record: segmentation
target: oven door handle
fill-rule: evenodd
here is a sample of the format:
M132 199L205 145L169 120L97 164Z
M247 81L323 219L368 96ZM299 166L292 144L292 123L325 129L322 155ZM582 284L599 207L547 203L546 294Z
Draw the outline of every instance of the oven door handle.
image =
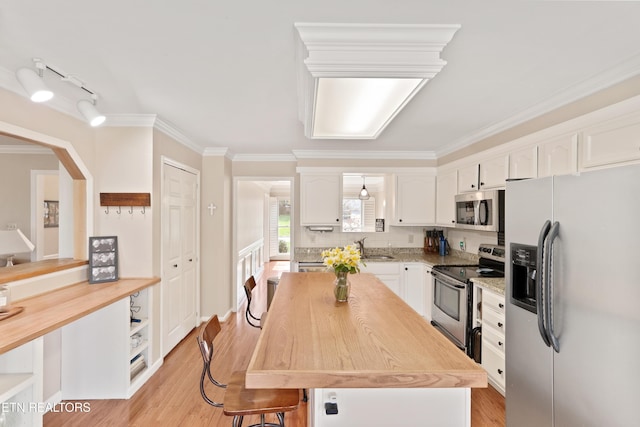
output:
M450 288L460 289L464 289L466 288L466 284L465 282L461 282L454 279L449 278L448 276L437 273L432 271L432 275L443 284Z

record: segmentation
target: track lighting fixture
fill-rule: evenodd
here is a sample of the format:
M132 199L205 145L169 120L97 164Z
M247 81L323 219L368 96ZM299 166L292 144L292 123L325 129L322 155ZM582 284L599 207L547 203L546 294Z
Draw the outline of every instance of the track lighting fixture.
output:
M62 81L71 83L90 95L91 100L81 99L77 102L77 109L92 127L98 126L104 122L106 117L98 111L96 107L97 99L97 94L87 88L81 80L72 75L68 75L44 63L38 58L33 58L37 72L29 68L21 68L16 73L17 79L28 94L30 98L33 102L44 102L49 100L54 96L53 92L48 89L43 81L44 71L49 70L58 76Z
M54 96L53 92L48 89L42 79L44 69L38 68L38 73L28 68L22 68L17 71L16 75L18 80L33 102L44 102L50 100Z
M99 126L105 121L106 117L98 111L95 105L95 98L91 101L85 100L87 99L78 100L77 107L80 112L89 123L93 127Z

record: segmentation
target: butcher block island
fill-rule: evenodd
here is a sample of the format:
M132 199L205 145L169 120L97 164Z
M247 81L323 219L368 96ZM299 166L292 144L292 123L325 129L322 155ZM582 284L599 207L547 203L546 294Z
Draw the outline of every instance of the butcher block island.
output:
M330 426L423 424L442 426L470 426L470 389L487 387L486 372L456 347L372 274L365 273L350 275L351 292L347 303L336 303L333 291L334 274L330 273L283 273L246 373L247 388L293 388L308 389L309 426Z

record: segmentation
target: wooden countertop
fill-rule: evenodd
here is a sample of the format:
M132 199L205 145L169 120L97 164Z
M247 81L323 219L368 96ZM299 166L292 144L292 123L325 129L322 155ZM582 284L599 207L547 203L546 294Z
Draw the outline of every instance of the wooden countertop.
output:
M0 354L4 353L95 311L136 292L159 282L160 278L133 278L129 279L121 279L117 281L97 284L89 284L85 282L78 283L18 301L14 301L11 305L25 307L22 312L14 316L0 321Z
M351 291L348 303L336 303L333 294L333 281L335 277L332 273L283 273L269 311L268 316L247 369L246 384L249 388L413 388L487 387L487 375L483 369L456 347L373 275L366 273L350 275Z
M8 267L0 267L0 284L2 284L29 278L37 276L82 266L88 264L88 260L79 260L68 258L61 258L59 259L54 259L38 261L20 264Z

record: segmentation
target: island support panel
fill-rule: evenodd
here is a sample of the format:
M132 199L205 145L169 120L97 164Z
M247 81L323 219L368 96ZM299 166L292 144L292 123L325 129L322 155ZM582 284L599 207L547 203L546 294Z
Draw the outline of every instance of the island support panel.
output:
M333 388L331 389L309 389L308 418L310 427L386 426L405 425L451 427L471 427L471 388L380 388L374 389L352 388ZM337 403L338 414L330 414L326 413L325 403Z

